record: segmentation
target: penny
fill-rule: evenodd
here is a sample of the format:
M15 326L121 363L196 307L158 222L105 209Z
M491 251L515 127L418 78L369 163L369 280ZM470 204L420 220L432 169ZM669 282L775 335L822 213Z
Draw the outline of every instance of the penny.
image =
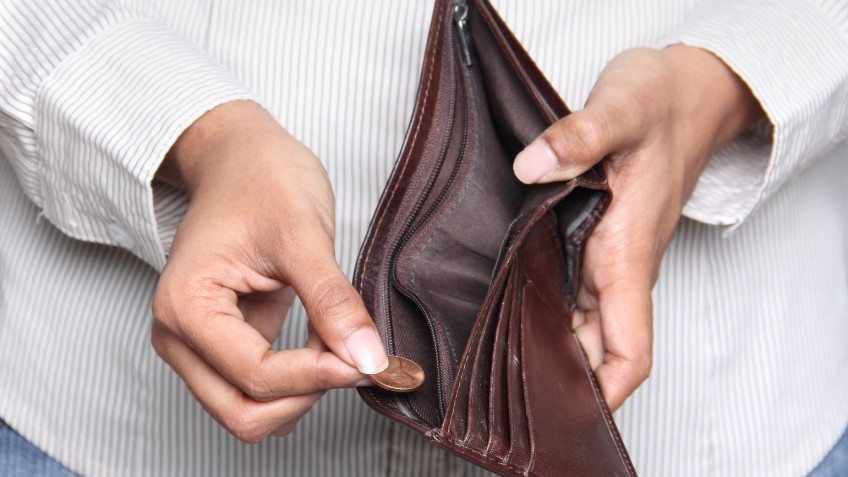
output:
M370 380L378 386L389 391L402 392L410 392L419 388L423 383L425 378L425 374L422 368L415 362L405 358L397 356L388 356L389 365L388 368L380 373L369 375Z

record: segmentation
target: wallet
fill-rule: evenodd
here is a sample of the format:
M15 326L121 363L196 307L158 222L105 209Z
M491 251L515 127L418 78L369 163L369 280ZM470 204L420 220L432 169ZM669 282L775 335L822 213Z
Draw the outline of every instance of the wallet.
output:
M584 244L612 198L599 165L569 182L527 186L516 180L511 167L516 154L569 110L487 0L437 0L430 28L413 116L401 153L384 190L358 258L354 279L390 355L404 356L420 365L427 376L422 386L411 393L397 393L374 387L358 389L361 396L371 408L417 431L433 443L494 472L507 476L636 475L572 323Z

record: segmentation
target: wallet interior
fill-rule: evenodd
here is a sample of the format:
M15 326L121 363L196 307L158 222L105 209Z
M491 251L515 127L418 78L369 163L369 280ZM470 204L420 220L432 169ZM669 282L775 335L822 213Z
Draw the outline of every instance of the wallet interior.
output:
M399 238L392 262L391 320L393 353L412 359L424 367L427 379L421 389L405 396L409 406L419 418L434 428L441 425L456 377L458 365L468 343L472 328L492 283L496 266L521 222L518 217L538 206L542 198L572 185L526 186L514 177L512 163L515 155L550 124L550 120L502 52L489 51L498 47L482 18L472 9L468 19L473 51L472 62L469 66L462 59L461 42L457 40L453 61L455 88L441 153L433 163L409 220L407 229ZM599 202L607 195L605 191L592 188L578 188L569 193L567 207L553 207L548 213L557 230L557 241L553 244L572 266L562 268L563 276L550 279L576 285L581 240L573 235L585 221L597 219ZM571 307L573 288L564 299Z
M578 474L635 475L571 323L584 243L611 200L600 166L566 183L527 186L516 179L511 166L516 155L552 123L569 111L486 1L476 0L453 7L454 19L437 7L427 46L429 58L423 70L415 114L403 150L378 207L362 250L354 279L390 353L415 360L427 375L419 390L397 394L377 388L360 389L360 394L375 409L418 430L430 439L486 467L510 475L561 475L566 467Z

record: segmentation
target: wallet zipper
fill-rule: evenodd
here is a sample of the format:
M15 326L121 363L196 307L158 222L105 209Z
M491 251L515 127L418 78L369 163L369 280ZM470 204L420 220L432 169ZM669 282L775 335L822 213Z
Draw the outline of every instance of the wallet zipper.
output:
M423 315L434 342L434 347L436 362L437 393L439 401L439 411L443 418L446 406L446 399L442 391L444 376L441 368L442 358L439 346L436 344L433 319L427 307L412 293L399 283L395 264L401 251L412 236L429 218L435 210L442 202L445 195L453 183L459 169L463 162L468 140L469 107L467 100L469 86L468 80L462 72L453 71L454 75L458 75L461 91L460 96L463 103L462 119L463 123L460 147L458 153L459 158L454 166L444 188L425 214L414 225L411 221L403 228L407 229L391 254L391 279L395 286L399 290L417 306ZM457 30L457 40L459 44L459 55L466 66L471 66L471 60L467 19L468 13L468 5L463 1L458 1L454 6L454 24ZM435 183L439 173L437 172L431 176L424 193L410 216L414 217L420 210L429 191ZM438 161L440 171L445 161L449 147L446 143ZM396 352L392 333L389 333L389 352L393 354ZM455 96L451 102L453 108L457 99Z
M469 12L469 7L465 1L459 1L454 4L453 10L454 14L454 24L457 30L458 38L460 46L460 51L463 63L467 66L472 66L471 47L469 29L467 20Z

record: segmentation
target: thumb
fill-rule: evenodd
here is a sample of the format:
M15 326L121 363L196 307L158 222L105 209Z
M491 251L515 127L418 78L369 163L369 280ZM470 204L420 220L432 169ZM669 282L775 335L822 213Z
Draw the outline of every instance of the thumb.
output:
M360 296L339 267L331 252L303 261L309 265L302 268L297 277L291 277L290 282L302 301L309 317L310 322L321 339L335 354L364 374L376 374L388 368L388 358L381 339L373 322Z
M602 102L597 101L587 104L583 110L570 114L553 124L516 156L514 164L514 173L518 179L527 184L570 180L588 170L606 156L624 145L630 135L625 124L610 122L612 107Z

